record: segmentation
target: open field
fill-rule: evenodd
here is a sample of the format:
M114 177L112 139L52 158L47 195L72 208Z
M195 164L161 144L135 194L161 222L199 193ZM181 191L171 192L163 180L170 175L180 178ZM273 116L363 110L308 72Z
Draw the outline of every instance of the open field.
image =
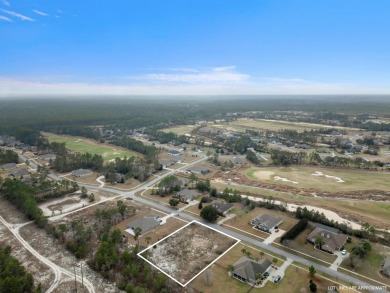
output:
M157 243L153 247L141 253L148 260L167 274L184 285L199 273L217 258L228 250L237 243L237 240L209 228L196 222L193 222L170 236Z
M65 143L67 149L73 152L86 153L101 155L105 161L109 161L118 157L122 158L126 156L127 158L134 156L134 153L121 147L108 144L102 144L96 141L90 139L72 136L58 135L50 133L43 133L44 136L51 142Z
M296 194L287 193L270 190L262 188L243 185L229 185L225 183L217 183L213 182L212 186L217 188L218 190L222 190L227 187L239 190L242 194L249 194L255 197L267 198L267 197L271 196L276 200L280 200L284 202L292 203L300 205L303 207L307 205L319 207L335 212L344 218L359 223L369 222L372 226L380 228L390 229L390 203L369 201L341 199L303 196Z
M390 190L390 173L360 170L342 169L318 167L295 166L293 167L281 167L251 168L245 171L245 175L251 179L274 184L280 184L292 186L299 188L313 188L322 190L343 191L368 190ZM285 181L281 180L274 180L278 178L285 178Z
M301 132L305 130L309 131L312 130L324 128L344 128L340 127L318 124L307 123L301 122L293 122L277 120L255 119L250 120L248 119L240 119L235 121L231 122L231 125L245 128L250 129L269 130L276 131L285 129L294 130ZM344 129L350 129L349 127Z
M178 125L180 126L175 126L168 128L162 129L162 131L167 132L172 132L178 135L183 135L192 131L195 127L195 125Z

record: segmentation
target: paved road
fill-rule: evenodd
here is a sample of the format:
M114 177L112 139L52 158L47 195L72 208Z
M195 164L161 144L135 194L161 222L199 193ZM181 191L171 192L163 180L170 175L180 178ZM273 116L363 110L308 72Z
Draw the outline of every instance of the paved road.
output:
M277 248L249 237L224 228L216 224L209 223L194 217L190 215L159 204L141 197L135 196L135 193L152 186L163 178L184 169L208 159L204 157L200 159L157 177L138 187L131 191L120 191L113 188L103 187L97 187L96 185L82 184L78 184L87 187L110 192L128 197L136 201L155 208L159 209L168 213L175 213L179 216L190 221L196 220L219 231L246 242L258 247L269 251L275 254L280 255L307 266L315 266L316 271L325 273L331 276L352 284L365 288L371 288L375 287L371 284L353 277L331 269L331 268L323 266L293 254ZM383 289L373 290L367 289L371 292L380 293L390 292ZM49 177L58 181L62 179L56 175L49 173ZM34 168L34 164L36 163L30 162L30 166Z

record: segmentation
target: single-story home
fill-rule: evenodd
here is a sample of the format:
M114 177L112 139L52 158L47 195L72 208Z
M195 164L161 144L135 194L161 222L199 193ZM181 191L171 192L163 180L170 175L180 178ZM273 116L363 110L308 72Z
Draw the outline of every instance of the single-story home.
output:
M181 155L181 152L177 150L169 150L168 153L168 155L175 156Z
M246 160L244 158L238 157L233 157L228 159L230 160L229 161L235 165L241 165L246 163Z
M141 234L144 234L152 230L157 227L161 224L161 220L158 215L151 214L150 215L140 218L130 223L129 222L128 228L126 231L133 235L135 234L135 230L138 228L142 229L141 230Z
M39 160L43 160L47 161L54 160L56 159L56 155L54 154L43 154L45 155L41 155L37 157Z
M30 172L26 169L21 169L14 171L11 173L10 172L10 176L13 176L14 178L18 178L22 176L28 175Z
M194 167L190 169L187 170L191 173L196 174L200 174L205 175L209 173L210 173L210 169L205 167Z
M233 265L234 270L230 273L233 277L241 281L251 284L256 284L256 276L259 274L263 274L269 270L272 264L270 260L266 258L256 261L247 257L243 256Z
M194 200L194 198L200 195L200 193L194 190L186 189L184 189L180 191L175 194L177 195L173 196L177 198L183 203Z
M172 160L165 160L161 161L161 163L164 169L165 168L169 167L175 164L176 162Z
M14 163L6 163L8 164L4 164L0 166L0 169L5 170L9 170L17 168L16 164Z
M94 173L90 170L86 169L80 169L72 171L71 175L75 177L84 177L92 175Z
M338 251L346 242L348 236L344 234L338 229L327 226L321 224L317 224L316 228L307 236L306 240L314 245L316 241L320 236L324 242L321 246L322 250L326 251L330 253L334 253L334 251Z
M212 203L212 207L213 205L218 211L220 213L224 215L225 215L231 210L235 207L234 206L232 203L219 202L215 202L217 203Z
M387 276L390 277L390 255L388 256L387 256L384 262L382 269L383 273Z
M251 220L251 224L253 225L253 228L261 230L266 232L271 233L271 230L278 226L283 222L282 218L272 216L272 215L267 214L263 214Z

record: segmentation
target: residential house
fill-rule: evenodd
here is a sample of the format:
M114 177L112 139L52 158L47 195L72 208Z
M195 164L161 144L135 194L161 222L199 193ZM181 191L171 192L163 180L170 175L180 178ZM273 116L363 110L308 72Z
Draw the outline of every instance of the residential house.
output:
M316 228L306 237L307 241L313 244L316 244L316 240L320 237L323 242L321 246L321 249L330 253L334 253L334 251L338 251L345 243L348 237L348 236L344 234L338 229L327 226L321 224L317 224Z
M86 169L80 169L72 171L72 176L77 177L84 177L92 175L94 173L90 170Z
M270 260L266 258L256 261L247 257L243 256L233 265L234 270L230 273L233 277L243 282L251 284L257 284L256 276L260 274L264 275L270 268L272 264Z
M224 215L225 215L231 210L234 208L234 205L230 203L220 202L215 202L217 203L212 203L212 206L216 208L218 212Z
M152 230L160 225L162 220L157 215L151 214L150 215L140 218L130 223L129 222L128 228L126 231L133 235L135 234L135 230L138 228L142 229L141 230L141 234L144 234Z
M264 231L270 233L271 233L271 230L278 226L283 222L282 218L272 216L272 215L267 214L263 214L251 220L251 225L253 225L253 228Z
M237 157L232 157L228 159L230 160L229 161L235 165L241 165L246 163L246 162L245 158Z
M19 178L23 176L28 175L30 172L26 169L21 169L14 171L11 173L10 172L10 176L14 177L15 178Z
M162 167L165 168L169 167L175 164L175 161L171 160L163 160L162 162L161 160Z
M194 200L194 198L200 195L200 193L194 190L186 189L185 189L176 193L176 194L174 197L178 198L180 201L184 203Z
M37 157L40 161L41 160L47 161L54 160L56 159L56 155L54 154L43 154L45 155L41 155Z
M0 169L5 170L11 170L17 168L16 164L14 163L6 163L8 164L4 164L0 166Z
M200 174L205 175L209 173L210 173L210 169L206 167L193 167L190 169L188 169L189 172L195 174Z
M169 150L168 153L168 155L174 156L178 156L181 155L181 152L177 150Z

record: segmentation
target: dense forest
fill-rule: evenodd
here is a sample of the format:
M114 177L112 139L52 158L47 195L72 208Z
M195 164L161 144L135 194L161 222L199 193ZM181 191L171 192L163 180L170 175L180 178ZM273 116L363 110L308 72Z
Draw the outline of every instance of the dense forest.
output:
M0 149L0 166L1 164L12 163L18 163L18 156L15 152L10 150L6 150Z

